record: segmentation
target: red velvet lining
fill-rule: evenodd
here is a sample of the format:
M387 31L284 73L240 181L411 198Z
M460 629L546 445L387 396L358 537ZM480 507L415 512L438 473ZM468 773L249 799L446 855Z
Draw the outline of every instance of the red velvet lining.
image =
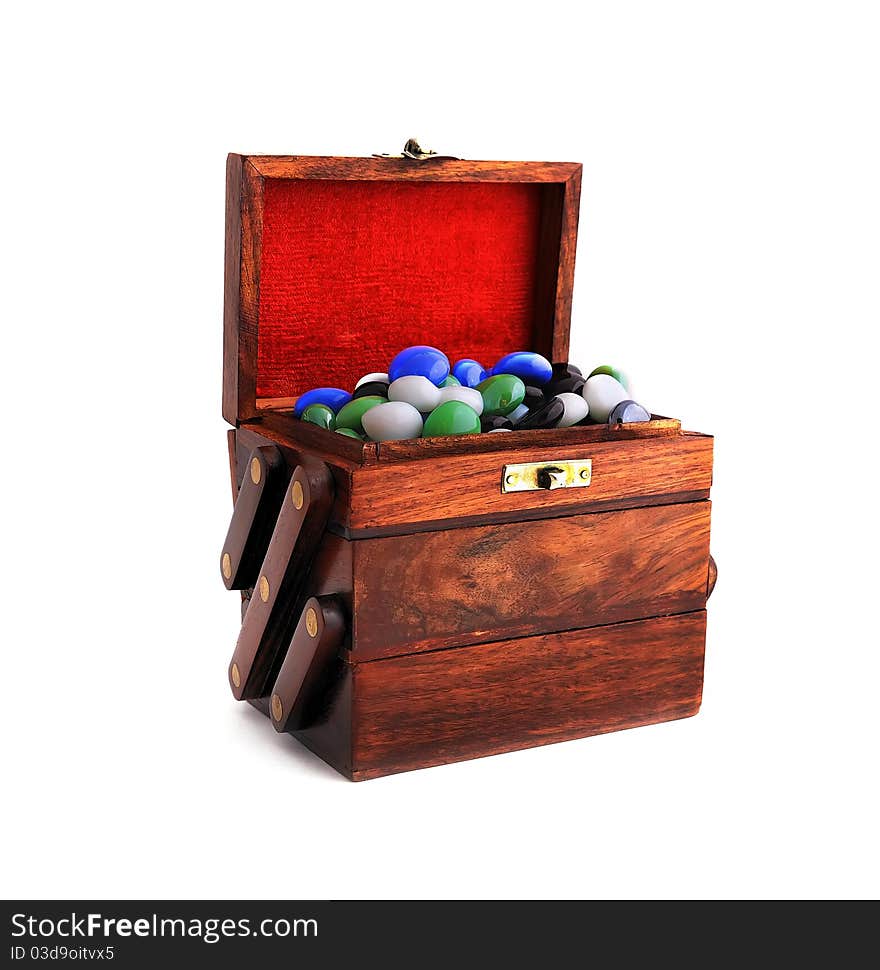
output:
M426 343L441 348L450 358L473 357L489 367L505 352L532 348L541 187L533 184L292 180L268 179L265 185L260 286L257 397L293 397L312 387L327 385L352 389L357 379L369 371L385 371L392 356L409 345Z

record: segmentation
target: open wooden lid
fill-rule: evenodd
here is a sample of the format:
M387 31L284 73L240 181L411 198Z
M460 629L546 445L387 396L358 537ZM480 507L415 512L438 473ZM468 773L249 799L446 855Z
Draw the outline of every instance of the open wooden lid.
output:
M328 385L352 390L360 375L385 370L395 354L412 344L429 344L443 350L452 361L469 356L489 367L505 353L530 348L554 360L567 360L582 165L571 163L466 161L441 159L246 156L230 154L227 165L223 416L235 426L265 411L289 408L297 396L310 388Z

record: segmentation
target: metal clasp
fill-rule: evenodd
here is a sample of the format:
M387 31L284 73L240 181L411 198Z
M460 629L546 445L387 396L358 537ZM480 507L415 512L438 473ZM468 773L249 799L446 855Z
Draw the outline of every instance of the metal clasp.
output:
M430 149L422 149L417 140L413 138L409 138L406 143L401 154L397 155L385 153L377 153L372 156L376 158L389 159L408 159L421 162L429 161L452 160L460 160L458 157L449 155L441 155Z
M592 462L589 458L582 460L559 460L505 465L502 472L501 488L503 493L539 490L551 490L559 488L577 488L590 486L592 477Z

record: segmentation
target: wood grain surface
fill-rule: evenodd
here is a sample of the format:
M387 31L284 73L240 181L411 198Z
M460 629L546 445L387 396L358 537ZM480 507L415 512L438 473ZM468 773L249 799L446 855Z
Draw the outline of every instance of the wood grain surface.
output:
M347 538L364 538L490 522L500 522L708 498L712 474L712 437L704 435L663 429L658 432L626 438L592 437L578 445L560 449L557 438L540 437L587 429L564 429L560 432L531 432L475 436L477 449L463 456L455 448L432 460L377 462L374 450L360 465L360 443L351 440L355 454L337 454L309 445L289 428L303 423L274 414L265 420L242 425L236 432L236 457L239 482L250 450L261 445L276 444L292 467L307 455L325 460L333 475L336 494L329 527ZM504 464L585 457L593 458L593 481L587 488L501 494L501 475ZM516 446L498 450L494 439L507 440L520 439ZM319 439L344 437L313 428ZM487 451L478 448L485 440Z
M709 489L712 477L712 437L683 434L618 441L606 441L580 446L536 446L462 457L453 455L426 461L379 463L357 469L352 474L349 521L341 523L352 530L399 526L428 521L544 509L556 515L574 514L597 502ZM550 463L566 459L592 459L592 480L589 487L507 493L500 491L505 464L537 461Z
M269 156L251 155L246 157L257 173L263 178L296 179L449 181L454 182L475 181L561 183L580 176L582 168L581 163L523 161L441 160L418 162L409 159L365 157L317 156Z
M256 414L256 374L262 217L262 179L251 164L240 155L229 155L227 161L223 367L223 391L222 414L230 424L237 425L241 419Z
M698 612L467 648L440 651L365 663L353 667L352 777L357 780L691 716L700 710L706 613Z
M259 418L247 425L257 430L264 428L284 436L292 447L306 448L327 460L363 465L402 460L429 459L444 456L467 456L516 449L546 448L558 445L569 446L661 436L676 435L681 432L681 422L675 419L654 415L651 421L613 427L606 424L593 424L560 429L539 429L508 432L501 434L458 435L379 442L360 442L296 419L290 411L296 399L282 399L283 409L262 411Z
M705 605L709 550L710 502L694 503L444 531L354 542L354 593L352 662L380 657L431 650L702 609Z

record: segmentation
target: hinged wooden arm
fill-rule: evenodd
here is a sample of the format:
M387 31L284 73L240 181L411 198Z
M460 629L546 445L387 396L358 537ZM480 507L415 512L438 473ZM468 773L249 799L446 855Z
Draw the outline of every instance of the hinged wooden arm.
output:
M277 732L294 730L305 725L309 701L326 676L345 634L346 624L341 605L334 596L309 598L292 637L284 660L272 689L269 708L271 721Z
M279 449L273 445L258 447L252 451L247 463L243 481L236 497L234 509L220 559L221 576L227 589L243 590L254 586L277 518L287 482L287 465Z
M229 682L235 699L247 700L266 696L290 640L292 626L298 616L297 599L327 522L333 499L333 480L328 467L319 461L296 466L285 494L278 517L245 614L234 654L229 666Z

